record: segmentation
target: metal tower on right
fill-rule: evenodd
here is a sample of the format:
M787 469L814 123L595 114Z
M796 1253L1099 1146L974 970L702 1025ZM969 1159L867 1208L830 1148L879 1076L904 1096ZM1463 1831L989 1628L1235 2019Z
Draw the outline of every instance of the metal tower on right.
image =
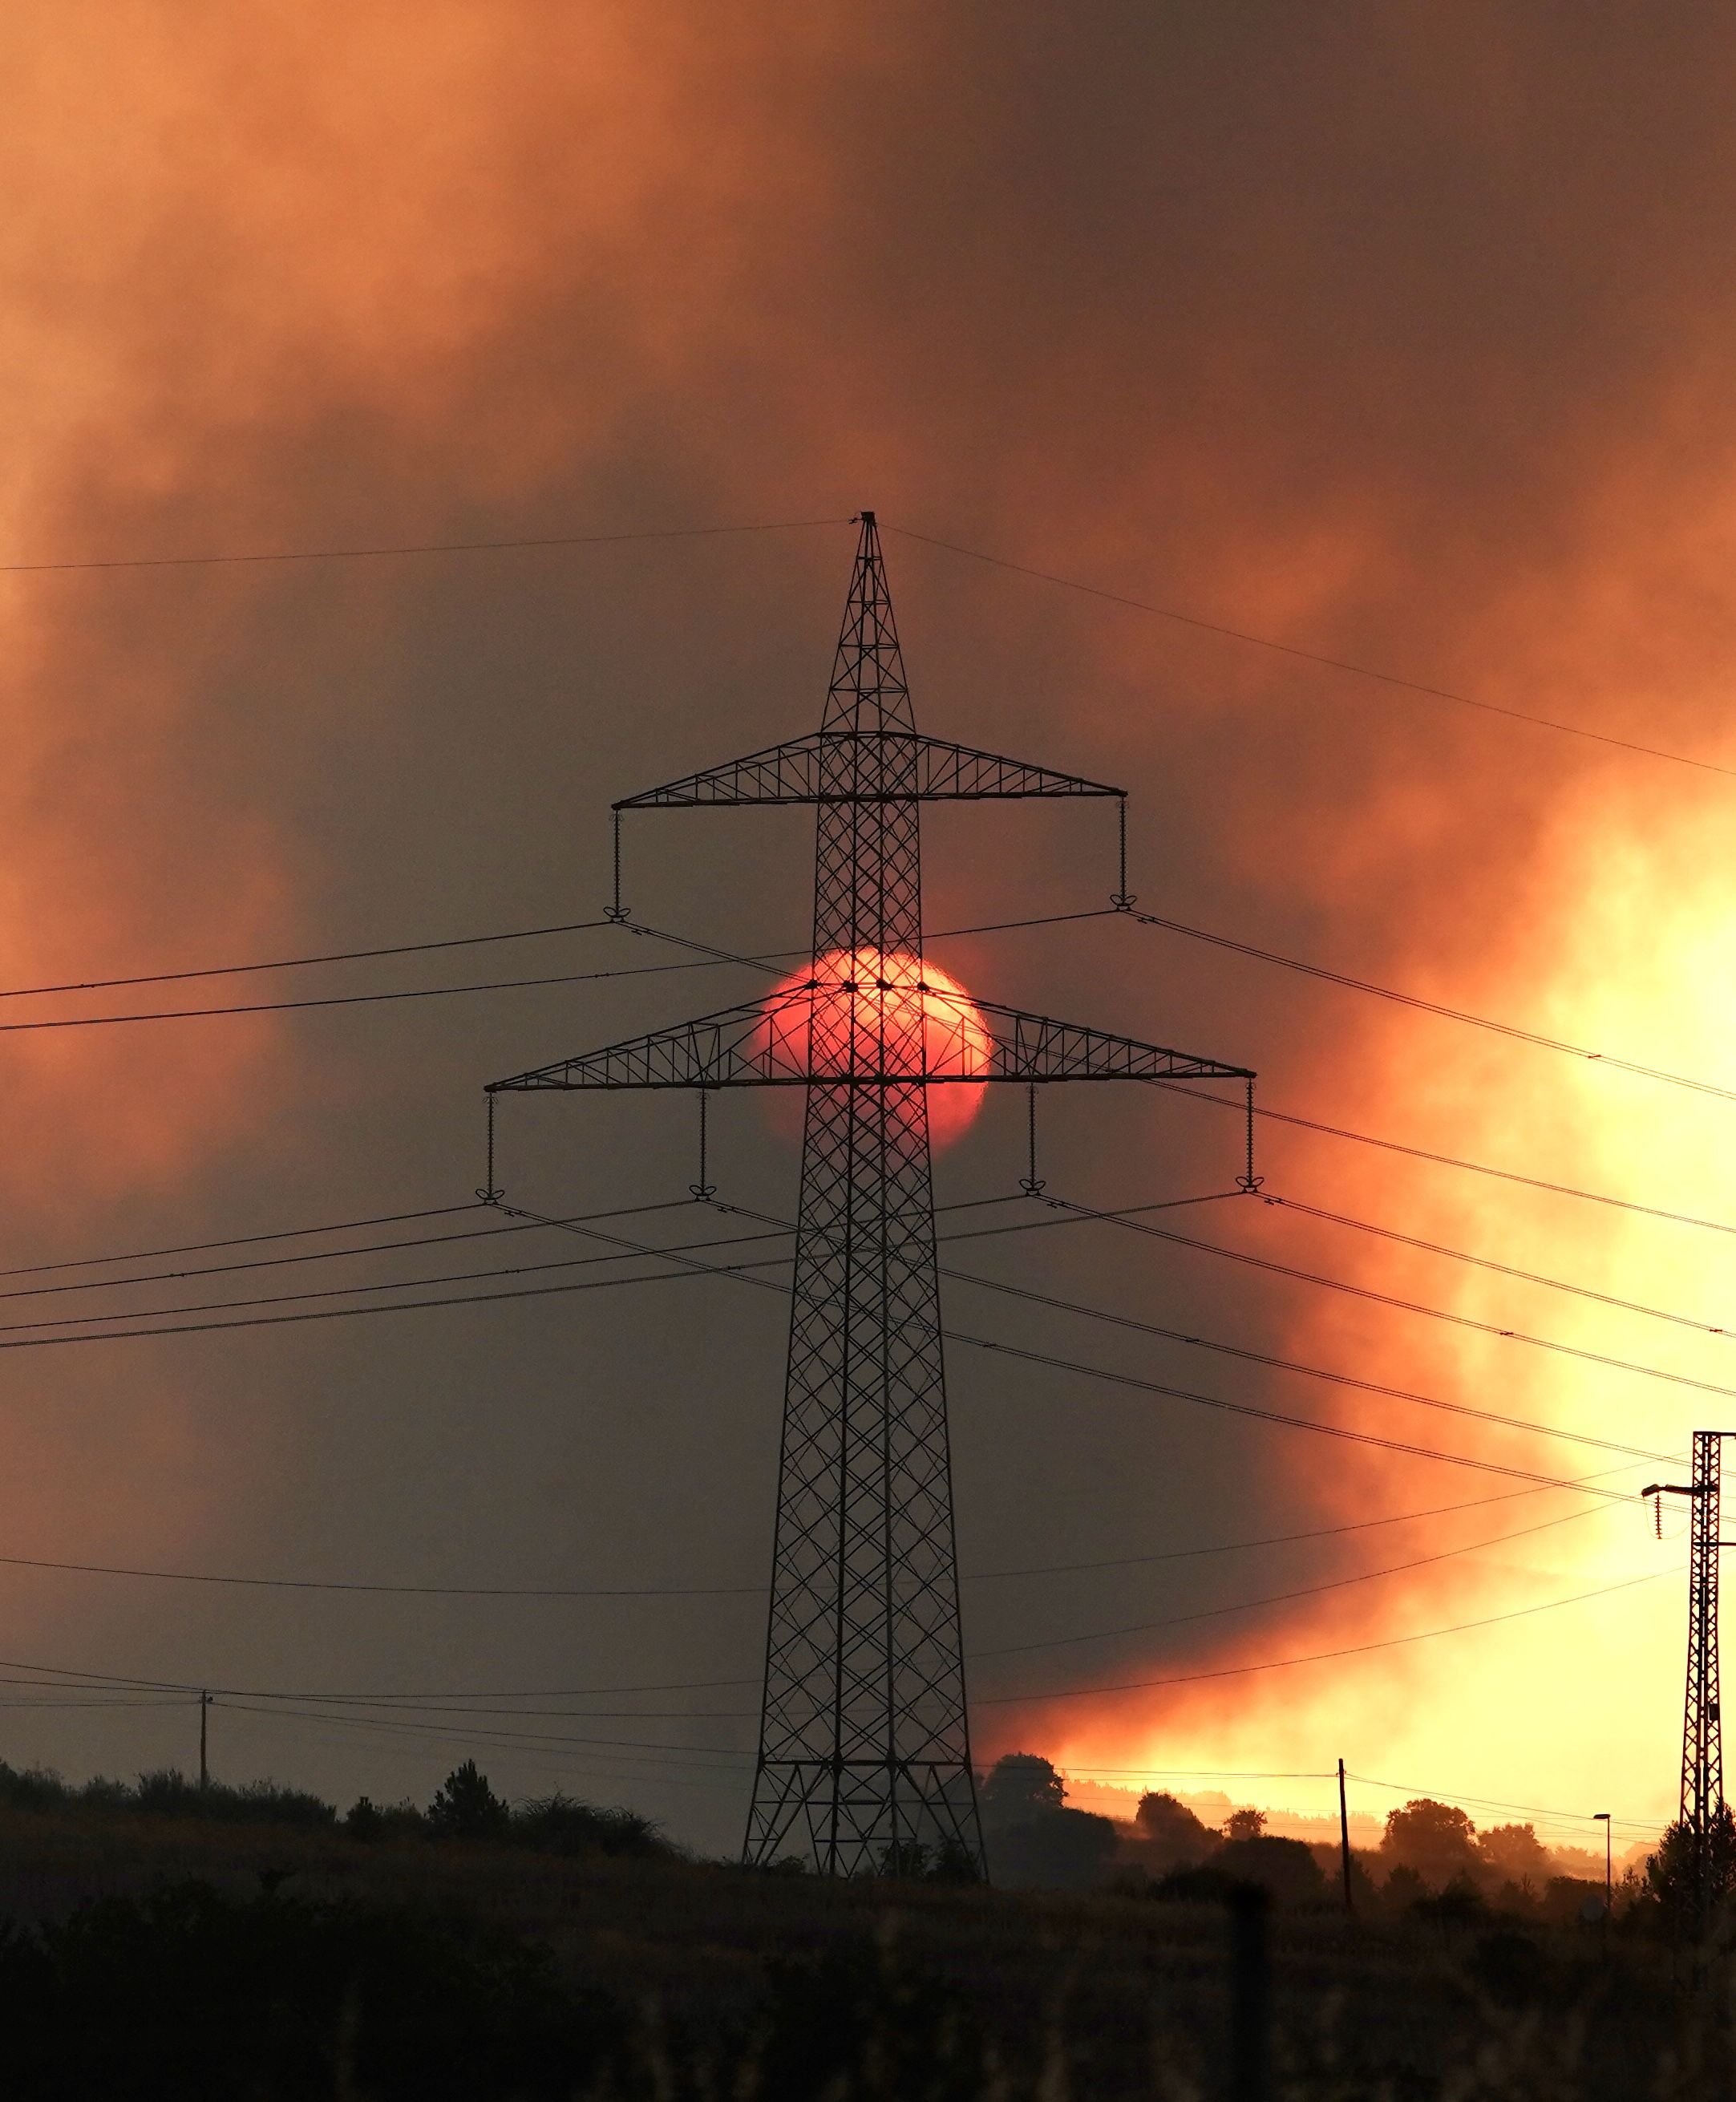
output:
M1712 1834L1723 1810L1718 1621L1722 1431L1703 1430L1694 1433L1692 1479L1688 1484L1654 1483L1641 1492L1645 1495L1679 1494L1687 1498L1690 1510L1689 1621L1680 1803L1681 1820L1692 1837L1698 1910L1706 1907Z

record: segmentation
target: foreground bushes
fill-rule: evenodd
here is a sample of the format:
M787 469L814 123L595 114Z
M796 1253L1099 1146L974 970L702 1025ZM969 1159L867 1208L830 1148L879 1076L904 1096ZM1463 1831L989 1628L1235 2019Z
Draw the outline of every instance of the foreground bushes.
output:
M624 2042L627 2023L608 1999L558 1986L547 1958L528 1943L475 1924L352 1902L312 1902L268 1892L239 1900L196 1881L165 1887L142 1898L106 1898L38 1928L0 1927L0 2019L6 2037L7 2095L27 2102L231 2102L233 2097L305 2099L356 2094L391 2102L476 2102L481 2097L565 2098Z

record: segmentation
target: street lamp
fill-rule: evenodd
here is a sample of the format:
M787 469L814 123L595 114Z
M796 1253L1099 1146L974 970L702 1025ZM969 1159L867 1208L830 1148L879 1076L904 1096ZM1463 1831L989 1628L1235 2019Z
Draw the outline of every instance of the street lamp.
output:
M1612 1819L1610 1812L1593 1813L1593 1820L1604 1822L1605 1828L1606 1856L1605 1900L1603 1918L1602 1940L1604 1949L1607 1952L1609 1925L1613 1904Z

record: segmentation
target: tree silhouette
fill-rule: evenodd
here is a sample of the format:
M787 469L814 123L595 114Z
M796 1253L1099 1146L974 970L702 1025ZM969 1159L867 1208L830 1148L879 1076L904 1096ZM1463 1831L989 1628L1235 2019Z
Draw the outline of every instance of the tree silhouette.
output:
M1471 1878L1479 1865L1474 1825L1464 1810L1428 1798L1420 1798L1388 1813L1380 1851L1387 1864L1413 1869L1433 1890L1440 1891L1458 1877Z
M1065 1791L1062 1779L1051 1762L1038 1755L1018 1752L1002 1756L983 1780L979 1796L985 1822L1003 1827L1024 1824L1063 1808Z
M1541 1894L1555 1870L1550 1856L1530 1825L1512 1824L1487 1829L1476 1838L1477 1852L1488 1873L1498 1882L1507 1882Z
M1155 1865L1163 1868L1198 1863L1213 1851L1216 1841L1194 1812L1171 1793L1153 1791L1142 1794L1135 1817L1140 1836L1148 1844Z
M1266 1822L1264 1813L1256 1808L1244 1807L1233 1810L1224 1821L1222 1829L1225 1841L1237 1842L1259 1838L1264 1834Z
M510 1822L509 1807L494 1792L473 1759L468 1759L450 1773L428 1807L427 1820L431 1829L443 1838L479 1838L503 1836Z

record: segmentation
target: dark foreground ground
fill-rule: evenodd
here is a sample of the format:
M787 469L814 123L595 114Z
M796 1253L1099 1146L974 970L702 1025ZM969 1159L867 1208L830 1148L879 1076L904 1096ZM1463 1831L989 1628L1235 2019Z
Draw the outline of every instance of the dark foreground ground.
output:
M666 1861L551 1858L485 1843L217 1825L141 1816L92 1820L7 1808L1 1816L0 2092L14 2098L381 2098L617 2097L775 2102L869 2096L905 2102L1099 2102L1231 2095L1231 1920L1222 1905L816 1880ZM1605 1958L1594 1928L1346 1919L1334 1912L1276 1914L1270 1927L1273 2069L1269 2084L1240 2090L1282 2102L1548 2102L1731 2096L1729 1972L1716 1964L1698 1986L1667 1946L1617 1934Z

